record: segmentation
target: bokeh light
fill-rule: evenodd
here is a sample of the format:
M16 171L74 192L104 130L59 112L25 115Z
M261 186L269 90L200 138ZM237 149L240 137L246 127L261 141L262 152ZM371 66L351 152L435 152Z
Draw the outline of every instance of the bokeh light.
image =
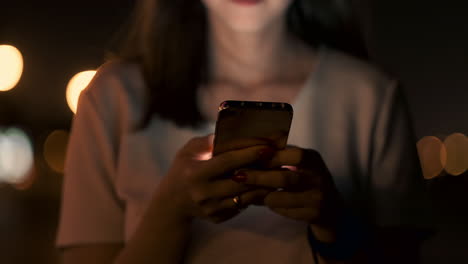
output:
M70 108L73 113L76 113L78 101L79 97L81 93L88 85L93 78L96 72L95 70L90 70L88 71L84 71L77 74L72 77L69 82L67 87L66 94L66 99L68 104Z
M0 91L7 91L12 89L16 86L20 79L23 71L23 57L18 49L12 46L8 45L0 45Z
M19 182L11 185L18 190L26 190L30 188L34 183L36 180L38 172L34 165L33 165L29 172L23 177L22 181Z
M426 136L419 140L417 144L417 148L423 174L425 179L431 179L441 175L446 165L447 156L447 152L445 147L443 143L439 138L432 136Z
M458 133L454 133L446 138L444 141L445 148L447 149L447 161L445 169L448 173L454 176L457 176L464 173L467 169L466 158L468 155L468 142L467 138L464 134Z
M26 180L33 166L33 151L31 142L29 138L22 130L15 128L10 128L3 132L0 131L0 182L4 182L12 184L18 184Z
M56 172L63 173L65 157L66 149L68 141L69 135L68 131L60 130L56 130L51 133L47 138L44 144L43 152L45 160L49 167Z

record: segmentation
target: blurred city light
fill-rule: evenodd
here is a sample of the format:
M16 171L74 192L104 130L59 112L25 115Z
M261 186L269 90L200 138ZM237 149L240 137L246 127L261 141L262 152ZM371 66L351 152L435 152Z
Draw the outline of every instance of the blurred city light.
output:
M445 146L439 138L432 136L426 136L419 140L417 144L417 148L424 178L427 179L431 179L441 175L446 165L447 156L447 152Z
M0 91L7 91L12 89L16 86L20 79L23 71L23 58L19 50L13 46L7 45L0 45Z
M22 181L19 182L11 185L18 190L26 190L30 188L34 183L36 180L38 171L36 169L34 165L33 165L29 172L23 177Z
M66 149L69 135L67 131L61 130L56 130L51 133L47 138L44 144L44 158L50 168L59 173L63 173L65 157Z
M66 94L66 99L68 104L70 108L73 113L76 113L78 101L81 91L85 89L88 85L94 76L96 72L95 70L91 70L87 71L84 71L77 74L72 77L68 84Z
M4 182L12 184L18 184L26 180L33 166L33 151L31 142L29 138L22 130L15 128L10 128L3 132L0 131L0 182Z
M445 169L448 173L454 176L457 176L464 173L468 169L467 166L466 161L468 154L468 141L467 137L463 134L459 133L454 133L446 138L444 141L445 148L447 149L447 161Z

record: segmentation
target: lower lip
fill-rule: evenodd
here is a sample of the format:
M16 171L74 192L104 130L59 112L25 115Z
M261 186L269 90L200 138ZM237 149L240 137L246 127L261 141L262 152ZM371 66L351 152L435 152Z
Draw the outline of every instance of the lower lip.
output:
M244 5L253 5L258 4L263 1L261 0L230 0L233 2L237 4Z

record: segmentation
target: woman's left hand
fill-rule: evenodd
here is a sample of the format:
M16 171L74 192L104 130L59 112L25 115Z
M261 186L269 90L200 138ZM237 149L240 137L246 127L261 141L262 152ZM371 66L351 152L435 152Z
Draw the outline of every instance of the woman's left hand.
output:
M318 238L322 234L323 240L332 241L334 228L337 221L344 209L343 203L339 193L335 186L334 182L331 175L320 154L314 150L295 147L287 147L286 149L277 151L271 160L264 164L266 170L261 170L245 169L238 172L232 179L245 184L257 186L263 188L268 188L272 190L264 199L264 204L272 210L277 213L288 218L308 222Z

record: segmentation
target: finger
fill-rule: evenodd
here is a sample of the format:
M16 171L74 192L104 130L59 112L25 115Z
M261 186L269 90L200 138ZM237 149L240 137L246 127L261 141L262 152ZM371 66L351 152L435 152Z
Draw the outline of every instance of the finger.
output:
M221 200L221 206L224 208L238 209L245 208L251 205L256 204L263 204L263 201L266 196L271 192L270 190L262 189L258 189L250 191L238 195L239 199L238 204L236 204L233 200L235 196Z
M197 156L204 153L211 153L213 149L213 144L214 134L208 134L208 135L200 137L195 137L189 140L180 151L179 154L182 155L191 156L189 157Z
M274 154L275 150L268 146L263 145L261 146L256 146L243 149L226 152L212 158L212 159L205 161L203 165L200 169L201 178L206 179L210 179L227 173L239 168L246 167L249 165L262 160L262 161L270 159Z
M245 184L277 189L278 188L286 188L294 186L300 183L300 175L296 172L288 170L242 170L237 173L236 177L239 177L239 175L243 175L245 178Z
M280 167L284 165L296 166L300 165L303 158L303 151L301 148L288 146L284 149L277 151L270 161L270 162L266 164L270 167Z
M309 149L304 149L296 147L288 147L284 149L276 152L275 154L267 165L270 168L280 167L286 165L298 167L300 169L314 169L323 168L325 165L323 160L321 156L317 151Z
M314 173L309 170L291 170L287 168L283 168L275 170L258 170L242 169L236 172L232 179L239 182L242 182L248 185L261 186L267 188L279 189L280 188L292 191L304 191L314 187L319 188L323 181L323 177Z
M255 205L263 205L265 197L270 193L271 193L271 190L265 189L254 189L254 190L246 192L239 196L242 203L244 206Z
M267 145L274 146L273 142L266 138L258 138L254 137L235 139L231 139L227 140L218 136L219 137L215 137L214 141L215 147L214 146L213 156L215 156L228 151L237 150L241 149L255 146L262 145L266 146Z
M319 213L318 211L313 208L294 208L290 209L286 208L269 208L273 211L278 214L288 218L300 221L313 222L317 219L318 219Z
M222 211L227 210L234 210L238 211L251 205L258 205L263 204L264 198L272 191L264 189L258 189L250 191L238 194L239 198L238 203L236 203L234 201L235 194L231 197L219 200L214 199L208 202L205 207L205 213L208 215L215 215Z
M200 192L202 192L205 197L211 199L217 199L229 197L232 197L240 193L243 193L250 190L256 187L248 186L244 184L240 184L229 179L223 179L221 180L217 180L209 183L205 185L201 188Z
M314 190L310 190L303 192L296 192L278 191L272 192L267 196L266 196L264 201L265 205L271 208L296 208L315 207L319 207L323 199L323 193L315 188Z

